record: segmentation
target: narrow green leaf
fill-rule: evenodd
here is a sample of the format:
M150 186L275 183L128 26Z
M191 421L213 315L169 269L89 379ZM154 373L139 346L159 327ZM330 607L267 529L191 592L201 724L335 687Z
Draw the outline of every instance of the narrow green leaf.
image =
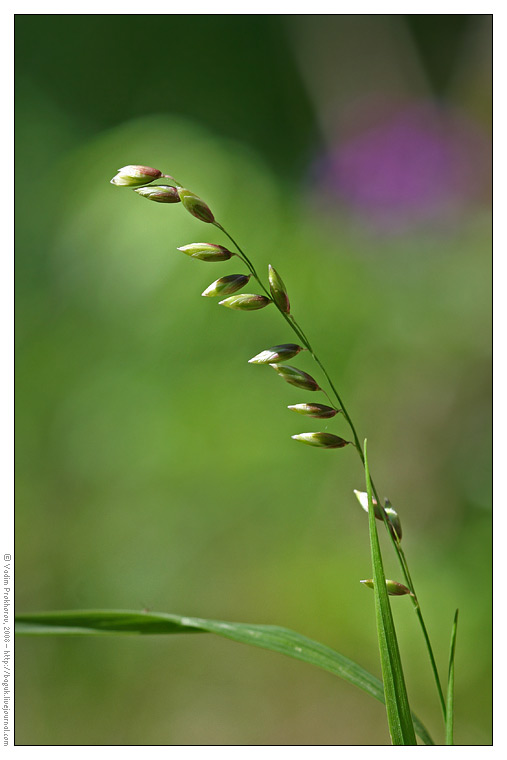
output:
M378 700L384 703L384 695L381 681L356 663L328 647L287 629L275 626L243 624L187 617L163 613L142 613L135 611L96 610L26 614L16 616L16 633L45 635L58 634L74 635L79 634L101 635L114 634L164 634L209 632L240 642L283 654L319 667L358 687ZM425 744L430 745L434 743L422 723L414 716L417 733Z
M447 698L446 721L446 745L453 745L454 709L454 672L455 650L458 615L458 610L456 610L454 618L451 636L449 660Z
M387 589L375 519L371 480L369 473L367 454L367 443L365 439L364 446L364 451L366 482L368 498L368 508L370 540L373 571L376 618L387 715L390 734L393 745L413 745L417 744L408 700L399 651Z

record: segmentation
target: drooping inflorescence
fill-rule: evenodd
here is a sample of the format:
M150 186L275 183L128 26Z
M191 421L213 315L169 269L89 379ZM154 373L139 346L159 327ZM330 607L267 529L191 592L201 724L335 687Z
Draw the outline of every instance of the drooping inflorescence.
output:
M248 272L226 275L215 280L200 294L205 297L222 297L218 304L237 311L257 311L273 303L302 343L283 343L264 349L247 361L251 364L266 365L272 368L285 382L303 391L324 393L331 405L309 402L302 402L287 406L290 410L312 419L331 419L340 413L347 419L354 436L354 443L327 431L307 432L292 435L292 439L313 447L324 449L339 449L351 444L357 448L361 455L356 432L335 388L304 334L291 313L291 307L287 289L282 279L273 266L268 266L268 288L263 285L251 261L225 229L216 219L210 208L201 198L182 186L171 176L152 167L129 165L120 169L110 182L115 185L129 187L142 197L160 203L181 203L184 208L198 220L214 226L227 236L237 250L233 251L218 243L203 242L186 244L177 249L191 258L210 263L224 262L236 257L247 267ZM334 405L328 394L310 374L285 363L297 356L303 351L309 351L323 372L338 402L338 406ZM374 497L372 502L375 518L385 522L395 543L399 547L402 535L401 524L397 513L386 498L382 508ZM388 595L414 595L408 587L396 581L386 580ZM239 293L254 277L263 293ZM368 513L368 495L364 492L354 491L361 505ZM168 179L175 184L170 185L152 184L156 179ZM365 585L373 588L375 581L369 579L360 581Z
M303 336L291 314L290 302L285 284L273 265L268 267L268 289L263 285L250 261L237 245L237 253L217 243L201 242L181 246L177 249L192 258L214 263L226 261L236 256L250 269L248 274L231 274L217 279L202 292L201 296L212 297L223 296L218 305L240 311L253 311L261 309L273 303L298 335ZM181 203L186 210L199 220L216 226L232 240L230 236L218 222L208 205L194 193L180 185L172 176L152 167L137 165L126 165L119 170L110 182L117 186L131 187L140 196L159 203ZM263 350L247 361L252 364L269 365L285 382L302 390L315 392L324 390L311 375L297 368L283 363L309 348L309 344L304 346L293 343L284 343ZM321 448L342 448L351 442L328 432L312 432L293 435L292 439ZM311 403L299 403L287 407L302 415L319 419L330 419L342 410L337 407ZM239 293L247 284L253 276L264 291L264 294ZM151 184L157 179L170 179L175 185Z

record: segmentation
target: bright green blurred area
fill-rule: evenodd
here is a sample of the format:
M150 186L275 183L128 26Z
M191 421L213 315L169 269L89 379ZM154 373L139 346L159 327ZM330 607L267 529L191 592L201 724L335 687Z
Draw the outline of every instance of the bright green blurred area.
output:
M298 16L17 16L17 226L16 275L17 455L16 570L18 611L94 608L148 609L220 619L281 625L328 644L379 675L372 593L358 582L371 576L366 517L352 494L365 485L354 448L322 452L290 441L293 433L324 429L347 438L349 432L340 416L322 425L290 413L285 406L309 400L326 402L283 383L271 369L246 363L260 349L295 339L273 306L256 313L232 312L199 295L215 278L243 270L238 260L214 265L189 259L175 248L193 242L227 243L219 231L192 218L181 206L150 203L108 182L119 166L140 162L169 172L206 200L264 275L271 262L287 284L294 312L337 385L369 451L373 478L401 515L406 553L443 677L455 607L461 609L457 643L455 739L458 744L491 743L491 539L490 218L487 202L477 202L458 221L444 228L423 226L392 236L360 231L342 204L325 213L308 181L311 157L322 149L322 108L309 85L297 43ZM388 744L384 707L327 674L273 655L208 636L126 639L18 639L16 647L17 744L73 745ZM477 41L489 17L412 17L402 20L421 52L421 66L442 98L451 76L453 49L476 75L461 101L474 115L487 113ZM443 739L436 695L421 635L408 599L392 600L412 706L439 743ZM386 573L401 581L388 541L384 541ZM289 362L318 376L308 355ZM342 16L332 17L338 33Z

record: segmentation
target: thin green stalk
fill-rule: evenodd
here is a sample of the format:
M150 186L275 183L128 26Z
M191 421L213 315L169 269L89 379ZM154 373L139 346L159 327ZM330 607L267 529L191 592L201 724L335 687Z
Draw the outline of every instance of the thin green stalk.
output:
M420 625L426 645L436 686L444 720L445 723L447 715L446 705L436 662L428 633L421 610L420 605L410 573L407 560L404 552L399 541L394 538L390 529L384 509L382 507L382 518L399 560L406 584L412 592L411 597L412 603ZM381 506L380 501L375 487L372 481L372 490L374 491L378 505Z
M399 556L402 560L404 568L404 573L407 584L411 590L413 595L411 597L414 608L420 624L427 648L437 689L444 720L445 722L447 718L447 709L435 659L428 632L424 620L417 595L414 589L414 585L410 575L407 562L402 548L398 545Z
M446 704L431 643L411 576L409 570L407 560L398 540L393 537L385 513L382 507L383 521L390 537L401 567L405 582L412 592L411 598L423 635L429 656L432 670L444 719L446 721ZM282 316L301 341L323 373L351 430L354 440L354 446L360 458L364 469L365 463L364 456L357 432L353 422L338 391L325 367L315 352L309 340L300 326L292 315L288 315L275 303ZM271 298L271 294L263 284L253 264L237 242L220 223L215 221L214 225L224 233L238 250L240 256L266 295ZM372 489L378 504L381 508L381 502L376 488L372 480Z
M216 226L225 234L238 250L240 257L247 266L261 288L271 301L271 294L264 285L259 276L253 264L238 244L222 225L215 221L214 224ZM289 325L311 353L313 353L311 349L308 345L305 337L298 327L294 325L290 317L277 306L276 302L275 305Z

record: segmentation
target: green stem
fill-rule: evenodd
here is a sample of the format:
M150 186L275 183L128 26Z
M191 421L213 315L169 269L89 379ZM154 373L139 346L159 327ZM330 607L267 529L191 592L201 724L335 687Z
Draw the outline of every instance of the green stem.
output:
M446 721L446 705L436 663L429 636L405 556L398 539L393 536L385 513L382 507L383 521L390 537L396 554L398 558L406 584L412 593L411 598L423 635L426 644L444 718ZM291 314L287 314L275 303L282 316L296 334L304 346L308 350L326 378L352 433L354 440L354 445L364 468L365 464L363 452L356 429L339 393L325 367L315 352L303 330ZM253 264L239 245L221 224L215 221L214 225L224 233L238 250L240 256L266 295L271 299L271 294L263 284ZM378 504L381 508L381 502L376 488L372 480L372 489Z
M222 225L215 221L213 224L221 230L225 234L238 250L240 257L247 266L261 288L269 299L272 301L271 294L264 285L259 276L253 264L238 244ZM296 333L299 338L304 344L306 348L312 352L301 330L292 323L290 316L281 310L275 302L275 305L289 325Z
M382 514L384 522L401 566L405 581L412 593L411 597L414 608L420 624L427 648L442 710L444 719L446 719L446 705L433 651L413 582L409 570L405 555L398 540L393 537L385 513L382 507ZM336 388L321 361L315 353L308 340L294 318L292 317L295 326L299 327L299 332L304 336L305 344L318 365L324 373L350 427L356 444L356 449L364 467L364 457L355 427ZM372 487L377 503L381 508L381 502L376 488L372 480Z
M403 549L398 544L398 556L403 561L404 573L407 584L411 590L413 595L411 597L414 608L419 621L426 644L437 689L443 715L444 723L447 718L447 713L446 704L441 684L435 659L428 632L424 620L417 595L416 594Z
M162 174L160 178L161 179L165 178L169 179L173 181L177 187L183 187L178 182L172 175L166 174Z

